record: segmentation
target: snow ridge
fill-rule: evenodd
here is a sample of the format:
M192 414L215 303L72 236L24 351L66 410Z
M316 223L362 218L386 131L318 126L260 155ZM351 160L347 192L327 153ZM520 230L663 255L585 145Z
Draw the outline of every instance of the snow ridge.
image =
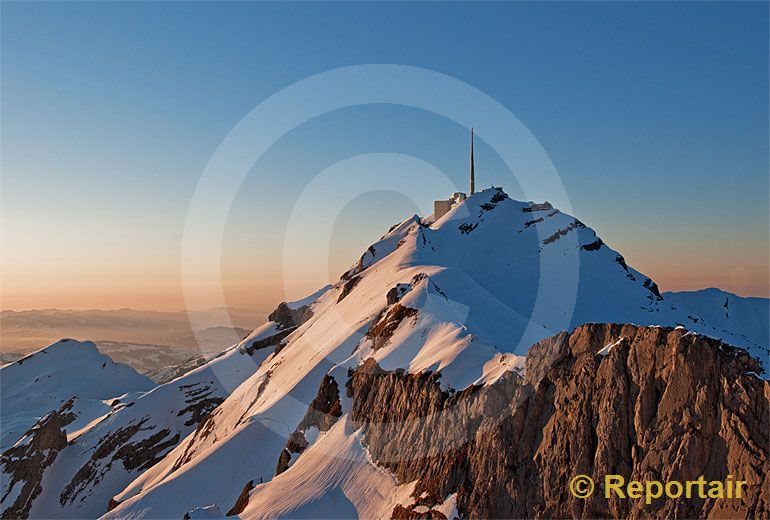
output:
M747 349L762 360L767 360L767 300L744 299L711 290L693 294L661 293L653 280L633 268L588 226L546 203L516 202L497 187L473 195L440 218L412 216L397 224L370 246L339 280L304 299L280 305L268 322L217 358L171 382L128 401L95 424L89 424L62 450L46 476L45 492L33 504L32 515L54 517L157 518L212 517L234 511L244 518L285 518L331 516L388 517L398 504L407 504L412 489L372 462L350 418L351 404L344 391L349 371L374 360L382 370L432 375L442 390L452 393L490 384L513 372L524 373L523 356L531 345L545 338L588 322L681 326ZM339 402L324 402L338 411L330 423L304 424L309 406L320 395ZM96 460L90 455L115 436L128 436L121 446L146 455L138 461L117 449ZM452 497L444 497L443 512L457 514ZM332 380L336 385L337 397L318 390ZM614 345L607 345L601 354L610 354ZM285 450L291 459L278 463Z
M106 517L173 517L214 505L222 512L245 503L241 518L323 516L335 507L355 517L387 515L407 492L408 483L397 485L365 456L348 417L350 407L342 389L339 396L342 415L327 432L307 429L303 446L292 456L287 469L275 477L278 458L299 425L325 376L331 376L343 390L349 370L372 358L384 369L417 373L438 372L440 387L455 392L473 385L488 385L510 371L523 371L521 357L534 342L587 322L675 325L689 314L685 297L673 305L650 278L634 269L582 222L546 204L514 201L498 188L478 192L437 220L413 216L392 227L333 285L319 293L312 303L312 316L282 339L281 348L266 358L256 372L231 394L194 433L186 438L161 461L115 497L120 505ZM768 347L758 325L745 330L744 310L712 325L703 303L698 323L690 322L693 330L714 335L756 353ZM381 491L374 502L362 500L359 491L376 488ZM202 485L215 480L216 486Z

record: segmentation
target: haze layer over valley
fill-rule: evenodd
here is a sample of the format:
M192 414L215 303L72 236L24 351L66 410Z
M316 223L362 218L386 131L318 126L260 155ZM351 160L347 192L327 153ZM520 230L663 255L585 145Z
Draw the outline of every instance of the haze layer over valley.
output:
M19 311L7 310L0 311L0 352L30 352L41 348L63 337L86 338L98 341L168 346L175 348L218 351L232 344L224 328L230 324L238 329L251 329L266 318L267 313L262 311L220 308L208 311L182 311L170 312L127 309L105 310L82 310L48 309ZM205 341L196 341L187 313L193 313L199 328L196 332Z

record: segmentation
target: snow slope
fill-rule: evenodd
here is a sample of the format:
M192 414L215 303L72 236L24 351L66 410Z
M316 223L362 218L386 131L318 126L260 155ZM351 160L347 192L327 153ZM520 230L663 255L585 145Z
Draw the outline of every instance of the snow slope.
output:
M154 388L151 381L131 371L146 392L126 393L128 385L122 384L127 367L113 370L106 380L92 380L87 358L74 357L73 348L54 346L61 356L53 357L53 346L47 354L39 353L20 364L25 372L6 379L6 371L15 365L3 369L3 415L7 412L6 402L23 410L30 410L28 398L18 396L28 391L29 369L35 368L42 372L41 381L45 380L48 372L56 373L58 367L70 367L71 371L52 378L52 382L70 385L62 396L75 391L85 395L84 388L100 388L100 397L120 397L117 401L106 399L97 412L88 416L92 421L78 420L68 429L69 442L43 474L42 491L35 499L29 515L33 518L95 518L107 512L109 500L192 431L203 418L254 372L262 361L272 353L272 347L258 350L249 349L254 342L269 341L281 328L280 324L269 322L254 331L236 345L218 355L205 365L191 371L172 381ZM92 343L85 343L90 354L101 356L95 368L100 368L104 357L105 369L111 366L109 359L96 351ZM3 474L3 487L0 493L5 494L8 481ZM56 410L61 404L57 393L53 398ZM42 361L38 364L29 363L37 358Z
M357 434L345 415L327 432L322 432L309 450L302 455L304 463L296 464L264 485L256 486L251 495L248 506L239 516L243 518L265 519L294 518L389 518L394 504L406 502L414 487L414 483L399 485L393 475L372 463Z
M743 329L750 311L737 305L730 319L716 319L697 300L689 311L687 295L672 303L666 300L652 280L627 265L623 257L600 240L595 232L573 217L544 205L513 201L498 188L477 193L438 220L414 216L391 228L378 242L374 243L336 284L319 292L311 305L312 316L283 339L282 345L191 434L114 498L120 503L106 518L155 518L231 511L248 483L263 482L245 495L244 517L284 517L323 516L336 507L340 515L365 516L391 510L402 493L359 450L355 433L344 418L348 408L343 395L347 369L373 357L386 370L403 369L410 372L440 371L442 387L460 390L471 384L489 384L508 370L521 370L520 357L535 341L586 322L628 322L646 325L677 325L699 309L702 317L687 324L692 330L719 337L761 356L767 347L766 331ZM327 374L332 374L341 390L343 418L329 431L305 430L308 448L301 454L291 452L287 470L274 478L282 450L301 422ZM372 503L355 494L375 487L383 493Z
M0 369L0 393L3 402L0 411L0 451L4 451L13 445L42 417L52 411L58 410L70 399L75 399L68 411L76 417L66 428L68 434L82 428L95 419L109 412L111 400L128 393L146 391L154 386L151 380L138 374L134 369L114 362L107 356L98 351L94 343L63 339Z
M743 297L715 288L709 288L696 291L676 292L667 292L663 294L665 300L677 313L679 318L676 324L703 334L719 338L726 342L746 348L763 363L766 370L770 367L768 348L770 344L770 302L767 298Z

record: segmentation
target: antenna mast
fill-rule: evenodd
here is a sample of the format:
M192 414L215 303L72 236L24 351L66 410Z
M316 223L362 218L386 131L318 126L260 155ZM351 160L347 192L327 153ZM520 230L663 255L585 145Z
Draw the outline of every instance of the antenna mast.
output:
M471 195L475 193L475 182L474 159L474 132L472 127L471 129L471 139L470 162L470 193Z

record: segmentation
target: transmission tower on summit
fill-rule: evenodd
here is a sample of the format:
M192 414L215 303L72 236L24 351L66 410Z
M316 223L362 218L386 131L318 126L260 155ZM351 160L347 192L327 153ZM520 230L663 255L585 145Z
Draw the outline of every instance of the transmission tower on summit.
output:
M446 200L438 200L434 201L434 219L437 220L446 214L455 206L463 202L467 197L465 193L461 192L454 192L452 197ZM471 127L470 165L470 193L472 196L475 192L475 175L474 152L474 131Z
M472 127L471 129L471 136L470 159L470 193L472 196L475 192L475 180L474 157L474 132Z

